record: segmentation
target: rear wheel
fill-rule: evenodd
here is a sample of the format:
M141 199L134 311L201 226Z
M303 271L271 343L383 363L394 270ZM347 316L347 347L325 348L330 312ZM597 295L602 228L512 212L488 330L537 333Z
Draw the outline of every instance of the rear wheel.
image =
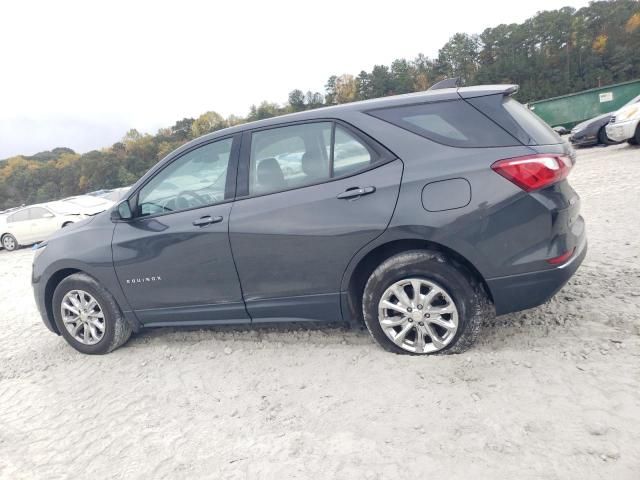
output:
M13 235L9 234L6 234L2 236L2 244L4 248L8 251L12 251L18 249L19 245L16 239Z
M132 331L130 326L123 317L113 296L94 279L84 273L77 273L66 278L59 284L54 293L52 306L55 319L58 330L69 344L78 351L88 354L104 354L116 349L128 340Z
M363 311L365 323L371 334L382 347L390 352L415 355L439 353L460 353L469 348L479 333L480 327L484 319L492 315L493 309L483 289L464 268L438 252L416 250L402 253L387 259L371 275L365 287L363 299Z

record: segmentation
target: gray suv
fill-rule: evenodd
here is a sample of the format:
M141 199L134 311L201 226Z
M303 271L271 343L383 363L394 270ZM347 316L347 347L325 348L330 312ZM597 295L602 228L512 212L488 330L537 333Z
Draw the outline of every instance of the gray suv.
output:
M534 115L510 96L518 89L513 84L459 88L447 88L320 109L245 124L212 133L184 145L154 166L112 210L62 229L35 251L32 280L38 307L47 328L64 337L76 350L91 354L106 353L125 343L132 333L146 327L297 322L364 321L373 338L389 352L416 354L461 352L473 343L485 318L538 306L557 292L578 268L586 253L585 225L579 213L580 198L565 179L574 163L574 151Z

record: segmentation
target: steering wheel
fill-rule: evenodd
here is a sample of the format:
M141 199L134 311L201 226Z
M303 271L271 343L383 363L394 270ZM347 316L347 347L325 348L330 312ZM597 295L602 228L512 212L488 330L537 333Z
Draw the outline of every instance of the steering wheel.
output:
M179 206L183 200L190 207L201 205L205 205L208 203L207 200L197 193L191 190L183 190L176 196L175 201ZM185 197L190 197L196 200L197 203L195 205L188 201Z

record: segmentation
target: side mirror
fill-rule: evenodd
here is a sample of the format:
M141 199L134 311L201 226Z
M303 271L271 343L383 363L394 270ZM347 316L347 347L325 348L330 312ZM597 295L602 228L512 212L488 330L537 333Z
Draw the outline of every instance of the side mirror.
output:
M53 218L56 216L53 214L48 212L44 214L43 213L43 218Z
M128 200L124 200L118 204L111 212L111 219L115 221L122 220L129 220L133 218L133 214Z

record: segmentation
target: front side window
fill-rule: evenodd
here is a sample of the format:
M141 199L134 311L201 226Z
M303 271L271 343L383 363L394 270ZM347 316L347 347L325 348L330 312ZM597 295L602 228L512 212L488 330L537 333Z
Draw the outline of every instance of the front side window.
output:
M233 139L229 138L202 146L183 155L161 171L140 190L138 200L138 216L145 216L192 209L218 203L224 200L226 180Z
M365 144L343 127L332 122L317 122L275 128L252 133L250 160L249 195L270 193L322 182L332 178L350 174L368 167L377 158Z

